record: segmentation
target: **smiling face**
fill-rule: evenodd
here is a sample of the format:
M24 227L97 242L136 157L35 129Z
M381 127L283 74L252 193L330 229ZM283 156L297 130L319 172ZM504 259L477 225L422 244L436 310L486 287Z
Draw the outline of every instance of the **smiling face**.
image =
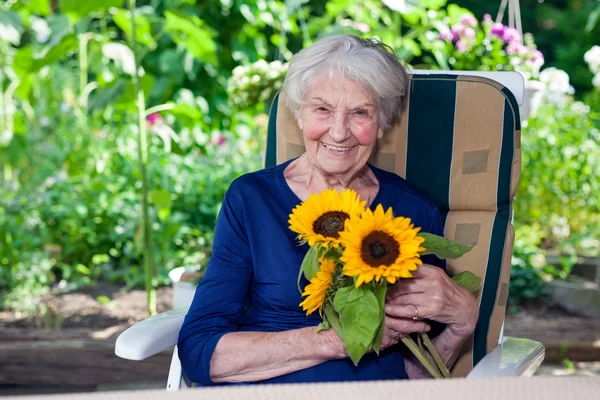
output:
M374 99L369 91L351 79L343 79L335 74L331 80L326 74L319 74L314 80L306 96L306 104L302 107L298 120L299 125L302 130L308 159L316 168L327 174L351 174L362 169L368 160L375 146L378 137L382 136L383 132L379 123L379 111L375 105Z

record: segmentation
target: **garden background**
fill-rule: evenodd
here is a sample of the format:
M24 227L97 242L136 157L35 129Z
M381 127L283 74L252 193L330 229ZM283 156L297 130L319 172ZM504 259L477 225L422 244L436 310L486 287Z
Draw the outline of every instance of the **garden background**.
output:
M209 257L215 221L226 187L238 175L262 168L269 102L281 85L291 55L326 34L345 33L382 39L409 67L423 69L519 70L535 90L532 113L524 117L522 135L523 169L515 204L516 239L509 298L510 312L515 315L533 309L554 310L551 282L583 278L598 279L600 271L576 273L581 260L598 265L600 245L600 0L521 0L522 31L495 22L501 1L391 0L199 0L3 0L0 9L0 327L102 327L125 320L130 323L154 311L170 307L169 271L184 265L201 274ZM148 296L134 314L118 313L118 297L145 289Z

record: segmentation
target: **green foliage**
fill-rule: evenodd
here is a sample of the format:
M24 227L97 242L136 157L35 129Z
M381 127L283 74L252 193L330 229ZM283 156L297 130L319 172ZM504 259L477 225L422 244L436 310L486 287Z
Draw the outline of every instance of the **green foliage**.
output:
M421 255L434 254L439 258L442 259L452 258L450 259L458 258L470 251L473 246L466 246L447 239L442 236L439 236L427 233L419 233L418 236L423 237L426 241L422 244L426 250Z
M377 0L300 0L201 1L189 0L137 1L134 33L124 1L25 0L0 3L0 256L0 306L34 310L37 296L51 289L68 290L103 279L120 282L129 288L142 284L141 176L136 143L138 132L133 78L135 54L140 62L141 86L146 104L149 145L148 171L154 257L158 272L154 285L166 283L168 270L183 265L205 265L209 256L214 224L224 192L237 175L260 168L266 130L265 104L280 86L290 55L323 36L341 32L382 39L405 62L420 68L457 68L469 65L485 67L481 64L460 64L454 46L437 39L442 24L450 28L470 11L442 0L406 1L402 14ZM591 146L589 140L597 140L598 119L598 91L585 95L591 109L586 118L569 107L542 107L523 135L524 174L515 206L518 225L534 225L548 243L570 244L577 252L597 236L597 182L591 182L598 164L594 152L566 156L559 146ZM566 48L572 45L579 66L599 26L587 1L576 13L579 22L585 13L588 29L579 41L580 33L554 14L543 21L559 21L551 30L555 35L557 26L570 28L563 34L573 38L562 53L552 51L549 58L557 64L567 59ZM571 231L569 241L552 239L552 230L561 224L566 217ZM547 127L558 142L554 146L544 142L543 131ZM536 35L536 42L546 55L549 41ZM506 58L489 61L510 68ZM580 87L590 88L590 70L585 70L586 84ZM551 196L544 190L547 177L552 187ZM570 184L570 177L579 169L582 173ZM136 45L125 45L133 35ZM501 48L493 54L504 57ZM554 177L548 171L563 171ZM551 42L561 42L553 35Z
M600 182L597 178L600 174L600 132L594 125L594 121L590 116L591 108L566 96L563 101L556 103L544 101L534 116L523 125L522 148L522 165L521 180L514 204L517 226L529 225L541 232L545 248L567 246L565 239L578 235L578 243L571 243L576 251L586 252L586 248L593 247L584 243L600 236Z
M453 281L467 290L472 293L476 292L481 286L482 279L469 271L464 271L452 277Z
M509 310L515 310L518 306L535 304L537 302L547 300L549 295L549 291L545 282L543 269L546 265L545 251L539 248L538 244L541 238L540 233L526 226L516 230L515 246L513 251L508 304Z
M334 307L339 317L341 329L338 333L342 339L346 350L355 365L357 365L361 358L375 341L381 325L383 324L383 308L379 306L379 301L375 294L365 284L359 288L352 286L340 288L336 292L334 300Z

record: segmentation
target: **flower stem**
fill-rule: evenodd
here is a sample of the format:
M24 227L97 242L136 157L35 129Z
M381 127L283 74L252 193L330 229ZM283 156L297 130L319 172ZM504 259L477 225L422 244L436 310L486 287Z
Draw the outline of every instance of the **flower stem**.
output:
M426 333L422 332L424 333L420 333L420 337L421 337L425 345L434 359L444 378L450 378L450 373L447 367L439 355L433 344Z
M414 341L410 336L406 336L400 339L419 361L428 372L436 379L440 379L443 377L440 373L430 362L423 353L421 353L418 347Z

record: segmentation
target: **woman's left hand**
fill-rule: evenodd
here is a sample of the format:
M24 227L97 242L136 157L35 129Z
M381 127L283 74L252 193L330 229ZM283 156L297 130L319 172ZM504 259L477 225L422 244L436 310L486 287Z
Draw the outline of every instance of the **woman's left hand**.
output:
M389 288L386 297L385 312L388 317L412 320L416 318L418 320L428 319L447 324L447 329L451 329L457 336L466 337L474 331L478 316L478 305L474 296L468 291L452 281L442 268L425 264L420 266L417 271L412 271L413 279L401 279L395 284Z

